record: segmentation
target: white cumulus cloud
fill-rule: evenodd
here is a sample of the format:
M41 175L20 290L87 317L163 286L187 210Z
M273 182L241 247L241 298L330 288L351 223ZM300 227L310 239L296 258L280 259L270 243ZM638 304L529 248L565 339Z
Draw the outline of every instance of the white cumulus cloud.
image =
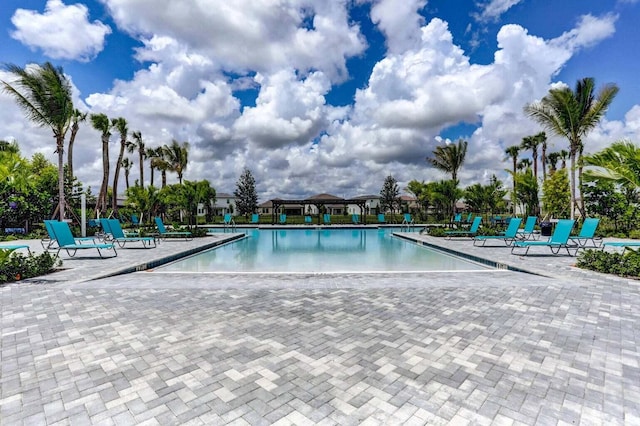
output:
M82 4L66 5L60 0L48 0L43 14L33 10L17 9L11 19L16 30L11 32L12 37L33 49L40 49L48 56L54 59L68 59L82 61L89 61L103 50L106 36L111 33L111 28L99 21L90 22L87 7Z

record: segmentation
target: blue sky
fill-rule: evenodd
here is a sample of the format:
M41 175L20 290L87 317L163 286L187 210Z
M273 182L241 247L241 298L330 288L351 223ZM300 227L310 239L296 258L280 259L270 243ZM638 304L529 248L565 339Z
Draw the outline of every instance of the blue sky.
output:
M469 153L461 178L463 185L486 181L494 173L508 184L504 149L541 129L522 114L522 106L543 96L554 83L574 85L577 79L590 76L599 84L613 82L621 88L602 126L589 135L587 146L595 151L620 138L638 139L640 119L637 47L640 42L638 0L565 0L561 2L522 0L405 0L342 1L336 0L288 0L275 7L264 2L211 0L172 2L168 0L109 0L73 2L69 0L3 0L0 16L0 62L22 65L47 61L63 67L77 89L77 106L86 111L126 117L131 130L141 130L148 147L168 143L173 139L192 143L191 159L185 175L186 179L207 179L221 192L231 192L244 166L255 174L261 198L304 196L323 191L345 196L379 192L385 176L392 173L403 186L411 179L430 180L446 178L423 161L438 144L464 137L470 142ZM18 140L25 156L39 150L54 159L50 134L24 120L10 98L0 94L0 139ZM101 174L98 134L86 124L78 135L76 168L81 180L97 188ZM552 138L552 148L564 149L567 142ZM114 135L112 149L114 159L117 139Z

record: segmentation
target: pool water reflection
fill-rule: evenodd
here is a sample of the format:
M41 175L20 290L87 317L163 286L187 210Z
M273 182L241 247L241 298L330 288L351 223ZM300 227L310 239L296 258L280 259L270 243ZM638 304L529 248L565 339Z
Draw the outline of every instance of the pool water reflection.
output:
M237 241L175 262L156 269L157 271L176 272L306 272L320 273L341 272L387 272L477 270L489 269L487 266L456 257L392 236L393 230L388 228L332 229L254 229L248 230L248 237Z

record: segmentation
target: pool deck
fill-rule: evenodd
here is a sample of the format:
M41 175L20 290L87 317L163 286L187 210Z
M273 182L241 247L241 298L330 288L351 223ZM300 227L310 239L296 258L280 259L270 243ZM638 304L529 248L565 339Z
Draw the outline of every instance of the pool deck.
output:
M502 270L467 272L348 274L188 274L144 272L121 274L220 243L236 234L227 233L190 241L166 241L154 249L119 249L117 259L64 258L63 270L46 276L0 286L0 424L207 424L352 425L413 424L640 424L640 282L575 269L575 257L549 255L548 248L533 248L529 257L511 255L507 246L476 248L469 239L448 241L411 233L402 236L531 273ZM37 241L16 241L30 244L37 253L43 251Z

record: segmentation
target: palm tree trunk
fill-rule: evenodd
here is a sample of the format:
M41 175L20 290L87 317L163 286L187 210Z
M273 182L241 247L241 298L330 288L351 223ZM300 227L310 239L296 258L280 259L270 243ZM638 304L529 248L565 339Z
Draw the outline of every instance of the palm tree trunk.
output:
M571 192L570 207L570 219L575 219L576 195L576 175L575 171L576 151L576 147L572 144L570 151L570 176L571 184L570 188Z
M578 152L578 182L577 195L579 195L579 203L578 208L583 219L586 216L585 211L585 206L581 191L582 187L583 179L583 154L584 146L581 142Z
M517 158L515 155L513 158L513 197L512 195L513 213L515 217L517 213L517 200L516 185L517 163Z
M150 186L153 186L154 182L154 168L152 164L150 168L151 173L150 178Z
M79 129L79 125L76 121L72 126L71 131L67 155L67 162L69 182L72 183L74 174L73 167L73 148L76 135Z
M58 206L59 214L59 218L61 221L65 219L65 207L64 178L64 136L56 136L57 149L58 157L58 191L59 201Z
M547 175L546 166L546 143L544 143L542 144L541 153L541 163L543 174L543 181L546 180L546 173Z
M140 186L144 188L144 149L141 147L139 147L139 159L140 179Z
M166 170L162 170L162 188L166 187L167 181Z
M109 171L109 152L108 147L109 141L108 137L104 136L102 138L103 176L102 182L96 210L103 214L106 212L107 202L108 183Z
M128 190L130 186L129 183L129 171L127 170L125 170L125 179L126 189Z
M126 141L123 143L121 140L121 145L117 162L116 163L115 174L114 174L112 194L112 210L115 216L118 211L117 201L117 197L119 176L122 160L124 156L124 152L126 147Z

